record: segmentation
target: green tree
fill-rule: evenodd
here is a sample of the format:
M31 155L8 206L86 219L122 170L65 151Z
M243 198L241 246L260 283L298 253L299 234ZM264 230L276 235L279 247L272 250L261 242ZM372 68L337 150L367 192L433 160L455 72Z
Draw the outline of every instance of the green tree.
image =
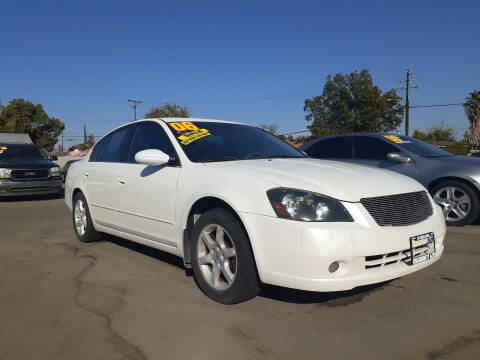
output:
M400 104L401 98L393 88L384 93L375 85L368 70L354 71L349 74L337 74L333 76L328 76L321 95L305 100L304 111L307 113L305 117L307 121L313 121L309 128L313 136L318 137L337 133L358 132L386 132L394 130L401 124L404 107Z
M431 144L436 146L440 146L447 151L456 154L466 154L467 150L464 143L457 140L453 129L443 124L442 125L433 127L424 132L418 130L414 130L413 137L422 141L427 142Z
M48 151L52 151L58 140L59 136L65 128L65 124L58 119L53 117L49 117L41 104L35 105L29 101L20 98L11 100L8 105L2 107L0 115L0 132L13 133L28 133L32 139L33 142Z
M87 150L91 148L92 148L95 143L95 139L93 134L87 135L89 136L84 135L84 142L79 144L77 144L70 146L68 151L72 151L76 149L80 150L81 151Z
M269 132L275 135L278 134L278 125L274 124L269 125L267 124L260 124L259 127L260 128Z
M466 102L464 105L465 112L470 123L468 128L464 136L465 142L470 146L478 149L480 145L480 91L474 91L466 98Z
M145 114L145 118L154 118L173 117L186 118L190 117L190 111L188 107L179 105L175 103L171 104L172 103L166 103L160 107L152 107L149 112Z
M413 137L423 141L430 142L440 141L449 142L457 142L456 138L454 134L454 130L451 128L442 124L443 125L432 127L426 132L419 131L418 129L413 132Z

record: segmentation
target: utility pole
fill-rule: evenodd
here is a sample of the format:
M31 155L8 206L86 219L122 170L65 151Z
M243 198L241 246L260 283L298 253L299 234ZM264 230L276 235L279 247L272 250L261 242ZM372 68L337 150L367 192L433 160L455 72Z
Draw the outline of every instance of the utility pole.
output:
M405 136L409 136L409 128L410 124L409 113L410 109L409 94L409 90L412 89L417 89L419 85L411 86L410 87L410 82L413 81L418 80L417 78L413 79L410 77L411 73L409 69L407 69L406 72L406 80L400 82L405 82L405 87L399 88L401 89L405 89L406 94L405 99Z
M132 102L133 104L133 106L132 106L134 110L134 120L132 121L136 121L137 120L136 115L136 110L137 104L140 104L144 102L136 100L130 100L129 98L128 102Z
M409 101L409 95L410 77L410 73L409 69L407 69L406 74L406 85L405 90L406 88L406 92L405 113L405 136L408 136L409 134L409 112L410 108Z

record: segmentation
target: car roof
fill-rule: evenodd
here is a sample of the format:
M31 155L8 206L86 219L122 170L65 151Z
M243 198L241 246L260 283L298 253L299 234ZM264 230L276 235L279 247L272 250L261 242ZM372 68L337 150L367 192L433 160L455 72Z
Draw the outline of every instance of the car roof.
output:
M349 133L332 135L324 137L313 139L301 146L300 149L302 150L318 142L328 139L337 138L335 137L354 136L366 136L380 138L390 135L396 136L400 136L404 137L405 135L400 134L392 132L387 132L383 133Z
M197 118L189 118L167 117L163 117L161 118L150 118L138 120L136 121L144 121L148 120L161 121L166 123L173 122L183 122L187 121L192 122L202 122L223 123L229 123L233 124L248 125L242 123L224 120L211 119Z
M99 142L108 135L126 126L132 125L132 124L141 122L152 121L159 123L182 122L188 121L189 122L202 122L223 123L227 123L240 125L249 126L249 125L237 122L221 120L212 119L192 118L167 117L166 117L161 118L151 118L139 119L135 121L126 123L116 127L108 132L104 135L102 137L97 143Z

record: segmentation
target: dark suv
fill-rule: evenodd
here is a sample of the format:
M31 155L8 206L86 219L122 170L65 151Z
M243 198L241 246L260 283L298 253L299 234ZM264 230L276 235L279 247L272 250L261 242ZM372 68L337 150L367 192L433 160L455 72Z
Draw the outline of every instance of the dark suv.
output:
M53 161L56 157L47 156L44 151L37 146L32 144L5 144L0 144L0 197L20 195L49 194L60 194L62 190L61 168Z

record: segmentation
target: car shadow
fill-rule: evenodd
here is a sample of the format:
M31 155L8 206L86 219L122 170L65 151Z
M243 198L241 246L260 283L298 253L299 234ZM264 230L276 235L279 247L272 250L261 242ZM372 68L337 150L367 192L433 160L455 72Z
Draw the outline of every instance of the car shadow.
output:
M299 304L325 304L330 307L345 306L360 301L365 297L376 291L380 290L390 285L391 281L381 283L363 286L348 291L326 292L315 292L298 290L272 285L262 284L262 290L258 296L269 299L283 302ZM106 241L111 243L142 254L177 267L185 271L187 276L192 276L191 269L186 269L181 258L163 251L108 234L102 234L102 240Z
M50 194L26 195L16 196L0 197L0 202L6 202L11 203L16 202L39 201L43 201L57 199L63 199L64 197L64 190L59 194Z
M111 243L128 249L156 259L182 269L187 270L184 266L183 261L180 257L173 255L161 250L150 247L131 241L118 237L108 234L102 234L102 240L106 241Z
M271 285L263 284L259 296L278 301L297 304L324 304L330 307L345 306L362 301L363 298L390 285L393 280L359 287L346 291L322 292L305 291L287 288Z

